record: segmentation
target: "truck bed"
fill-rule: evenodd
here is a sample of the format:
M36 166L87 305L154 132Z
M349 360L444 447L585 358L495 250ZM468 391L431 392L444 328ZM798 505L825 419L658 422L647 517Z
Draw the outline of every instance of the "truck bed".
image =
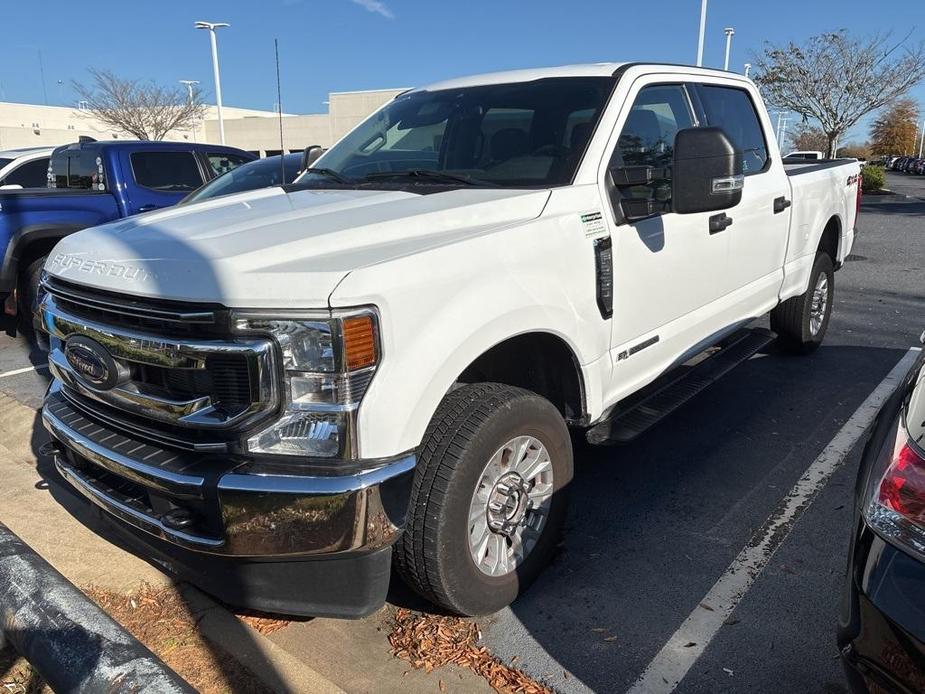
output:
M790 176L794 176L840 166L857 161L855 159L841 158L817 160L810 160L790 159L784 158L783 161L785 172Z

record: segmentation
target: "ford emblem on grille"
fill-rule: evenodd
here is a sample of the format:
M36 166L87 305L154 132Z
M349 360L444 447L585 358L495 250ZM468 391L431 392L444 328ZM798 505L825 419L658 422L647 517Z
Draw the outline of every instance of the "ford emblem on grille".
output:
M83 336L77 335L67 339L64 350L66 360L80 379L99 390L107 390L113 388L119 381L123 371L103 345L93 340Z

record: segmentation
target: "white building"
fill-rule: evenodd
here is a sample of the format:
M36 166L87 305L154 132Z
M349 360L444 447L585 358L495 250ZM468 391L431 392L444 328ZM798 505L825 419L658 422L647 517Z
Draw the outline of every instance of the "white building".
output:
M54 146L73 142L82 135L100 139L132 139L130 135L107 126L88 113L75 108L0 102L0 150L37 146ZM328 113L303 115L283 114L283 150L298 151L309 145L328 147L379 107L404 90L400 89L330 93ZM279 115L274 112L223 106L226 144L263 155L280 153ZM203 121L190 130L170 132L165 139L217 143L219 139L216 108L210 105Z

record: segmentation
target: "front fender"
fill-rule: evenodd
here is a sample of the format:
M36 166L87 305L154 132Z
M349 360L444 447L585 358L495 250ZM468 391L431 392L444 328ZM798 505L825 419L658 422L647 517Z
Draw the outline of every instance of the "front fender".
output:
M350 273L330 298L333 306L376 305L381 315L382 360L359 409L359 444L362 457L386 457L418 447L436 407L467 367L490 348L514 336L541 331L559 337L572 350L586 384L591 386L586 405L592 417L600 409L598 379L586 366L608 354L610 323L602 318L595 299L593 245L572 240L570 233L559 225L538 222L435 249ZM551 258L559 271L551 271Z

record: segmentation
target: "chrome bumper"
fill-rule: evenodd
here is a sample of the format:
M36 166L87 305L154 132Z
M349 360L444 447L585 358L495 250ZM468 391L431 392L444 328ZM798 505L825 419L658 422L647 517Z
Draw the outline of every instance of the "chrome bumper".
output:
M173 544L200 552L241 557L318 557L376 550L394 543L404 524L416 459L412 453L385 461L361 461L351 474L299 474L298 466L287 465L285 469L273 469L258 461L222 454L201 454L165 449L134 438L83 412L67 399L59 383L52 383L42 414L43 423L57 443L56 465L62 476L90 501L128 525Z

